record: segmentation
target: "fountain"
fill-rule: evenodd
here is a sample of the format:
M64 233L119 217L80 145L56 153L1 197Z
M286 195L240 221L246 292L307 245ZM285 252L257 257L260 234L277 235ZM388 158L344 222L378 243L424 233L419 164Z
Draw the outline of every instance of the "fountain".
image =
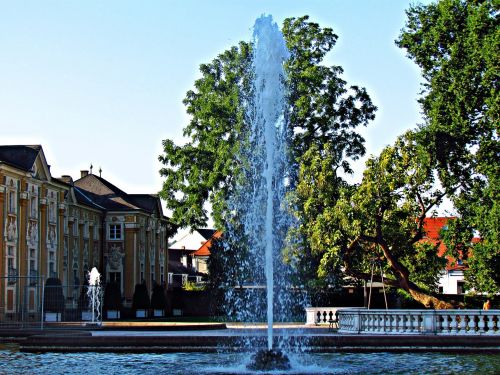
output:
M88 274L89 284L87 291L87 295L89 303L91 310L91 325L100 324L101 320L101 310L100 308L101 298L100 274L95 266L91 270Z
M243 178L237 186L229 204L232 212L237 213L237 221L243 230L228 231L228 237L239 237L234 243L247 243L250 255L245 266L251 268L249 280L254 288L261 287L265 278L267 333L267 349L256 353L248 368L254 370L281 370L290 368L289 360L280 349L273 349L273 322L276 316L275 305L275 294L279 294L281 310L289 311L286 305L286 276L280 271L284 269L281 254L288 229L291 223L291 218L285 207L285 194L287 190L287 171L290 164L287 159L287 132L285 116L286 100L285 74L283 66L289 55L283 36L277 24L272 21L272 16L262 16L256 20L254 28L254 45L252 69L253 80L252 95L246 104L248 129L246 140L242 145L239 157L243 166ZM248 308L248 300L238 304L240 309ZM275 280L274 274L276 270L280 270L279 280ZM250 304L255 306L262 302L254 299ZM256 317L246 316L245 319Z

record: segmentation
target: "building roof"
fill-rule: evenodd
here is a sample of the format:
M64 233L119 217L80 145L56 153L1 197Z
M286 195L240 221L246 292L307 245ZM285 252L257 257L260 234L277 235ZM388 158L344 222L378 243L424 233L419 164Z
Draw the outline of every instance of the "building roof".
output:
M439 245L437 251L440 257L446 256L447 262L446 270L462 270L467 268L467 266L461 263L461 261L454 258L446 254L447 248L442 239L441 235L442 231L447 229L447 225L449 221L455 219L454 217L429 217L424 219L424 225L425 237L422 241L429 241L435 245ZM480 241L480 238L474 237L472 239L472 243L476 243Z
M211 238L202 245L198 250L193 253L194 256L210 256L211 253L210 250L213 240L214 240L221 237L222 233L222 232L218 230L216 231L215 231Z
M193 229L192 231L180 232L169 247L170 250L183 250L196 251L204 244L209 240L216 231L215 229L209 229L205 228L203 229Z
M216 231L215 229L203 228L197 228L196 231L197 231L207 240L208 240L213 236Z
M42 148L41 145L4 145L0 147L0 161L22 170L26 171L30 171L39 153Z
M147 194L128 194L123 191L103 178L93 174L89 174L73 182L75 189L75 195L78 201L83 204L93 205L97 208L113 211L122 211L141 210L150 213L156 213L160 216L162 216L161 206L157 195Z
M439 241L438 252L438 256L443 256L447 250L445 245L441 239L441 231L447 228L447 224L449 220L454 218L446 217L428 217L424 219L424 224L423 226L426 240L430 241L436 245Z

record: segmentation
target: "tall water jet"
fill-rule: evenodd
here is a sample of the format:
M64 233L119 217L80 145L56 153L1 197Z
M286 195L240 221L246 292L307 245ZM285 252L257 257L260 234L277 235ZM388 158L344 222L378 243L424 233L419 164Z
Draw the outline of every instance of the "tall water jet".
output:
M284 113L284 75L283 64L288 57L288 52L281 32L270 16L263 16L256 20L254 28L255 49L253 59L254 81L254 119L252 123L252 134L257 137L262 132L264 138L260 140L265 146L265 164L262 164L262 175L265 181L266 208L264 226L265 268L267 303L268 349L271 350L273 345L274 267L274 234L275 216L280 207L274 207L275 202L280 205L282 197L275 197L275 186L279 187L280 181L286 177L278 174L282 169L284 155L279 155L283 150L283 146L285 128Z
M288 310L282 293L285 289L282 254L285 239L291 219L284 204L289 166L287 155L286 91L284 65L289 55L283 36L277 24L272 21L272 16L262 16L256 20L254 28L253 59L250 73L253 79L253 84L245 102L247 128L245 128L240 151L237 157L242 170L228 204L232 215L233 228L229 223L227 237L237 246L244 246L247 256L242 262L240 273L245 275L245 281L249 286L244 293L240 288L240 301L231 304L244 311L240 313L239 318L245 321L254 321L264 314L264 307L267 321L267 345L269 353L273 352L273 321L276 316L275 305L280 309L279 314L283 315L283 311ZM266 291L265 306L261 307L260 290L264 282ZM274 272L280 270L280 277L275 279ZM280 301L276 305L275 294L279 295Z
M88 274L89 286L87 290L87 295L92 314L91 319L91 324L99 323L101 320L100 304L101 300L100 274L95 266L91 270Z

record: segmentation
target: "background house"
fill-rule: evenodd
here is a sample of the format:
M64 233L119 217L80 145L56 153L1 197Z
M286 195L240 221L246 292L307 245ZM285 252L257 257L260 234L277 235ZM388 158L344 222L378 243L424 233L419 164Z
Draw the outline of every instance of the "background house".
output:
M205 277L208 273L207 261L210 254L208 248L210 239L218 232L214 229L200 228L188 232L180 233L172 242L168 249L168 254L169 260L168 267L169 288L182 288L183 284L188 281L198 283L202 283Z

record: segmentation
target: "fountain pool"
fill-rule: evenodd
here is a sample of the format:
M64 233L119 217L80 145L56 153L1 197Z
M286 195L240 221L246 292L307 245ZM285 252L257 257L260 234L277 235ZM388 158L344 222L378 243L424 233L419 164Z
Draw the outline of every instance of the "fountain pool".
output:
M100 373L105 374L194 374L281 374L283 371L256 372L245 368L249 358L248 353L163 353L159 354L151 353L146 354L88 353L43 353L37 354L19 352L16 344L0 344L0 374L67 374L69 368L72 374ZM478 354L400 353L308 353L303 355L289 355L293 369L286 372L288 374L459 374L500 374L500 356L496 354Z

